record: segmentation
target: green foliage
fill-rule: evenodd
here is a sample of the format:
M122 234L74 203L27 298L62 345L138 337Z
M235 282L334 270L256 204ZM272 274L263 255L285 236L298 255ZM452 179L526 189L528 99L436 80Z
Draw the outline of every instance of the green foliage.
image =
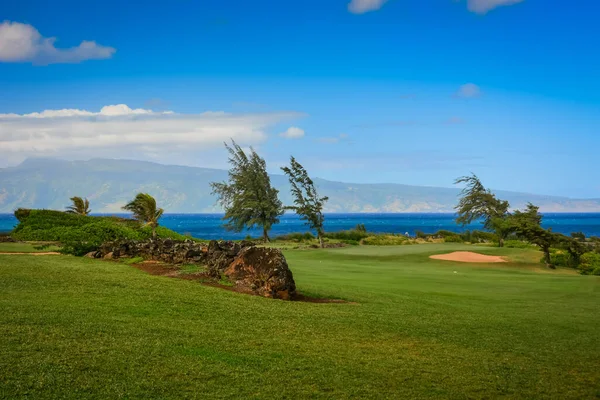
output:
M476 220L483 219L485 229L496 232L501 248L504 240L512 230L512 225L508 220L509 213L508 212L510 206L508 201L498 199L490 190L485 188L477 176L473 174L470 176L464 176L456 180L454 184L466 184L461 193L461 197L456 208L458 216L456 220L458 224L467 225Z
M18 208L18 209L14 211L14 215L17 220L21 222L28 217L31 211L30 209Z
M366 234L367 230L364 224L357 224L355 228L353 229L359 232L365 232Z
M550 251L551 246L557 242L557 236L550 231L541 227L542 216L539 212L539 207L529 203L525 211L516 210L510 218L510 221L516 234L530 243L538 246L544 254L543 262L549 267L553 267Z
M579 241L585 241L586 239L586 237L584 233L580 232L575 232L571 233L571 238L575 239Z
M444 242L449 243L463 243L464 241L464 239L460 236L456 234L454 235L449 235L444 237Z
M304 233L292 233L284 235L281 235L275 238L276 241L294 241L296 242L311 241L315 239L315 237L311 232L308 232Z
M579 272L584 275L600 275L600 254L593 252L589 252L581 255L581 261L579 265Z
M373 235L363 231L354 229L350 230L334 232L325 233L323 237L330 239L335 239L345 241L349 240L352 241L359 241Z
M68 207L66 212L69 213L87 216L91 213L90 207L89 209L90 204L87 198L84 199L76 196L71 198L70 199L73 204Z
M389 235L384 234L378 235L369 236L362 240L363 245L376 246L393 246L400 245L409 244L409 239L404 236L400 235Z
M147 226L151 227L152 231L152 237L156 237L156 229L159 225L158 221L162 216L165 211L161 208L157 208L156 200L150 195L146 193L138 193L135 198L123 207L123 210L130 211L137 220L144 223Z
M63 244L63 252L67 254L82 255L95 249L104 242L121 239L142 240L149 239L153 234L153 228L146 226L142 226L139 221L112 217L85 216L50 210L30 210L29 215L18 224L11 236L17 240L26 241L40 241L59 242ZM163 227L158 227L155 234L162 238L169 238L184 241L185 237Z
M320 197L312 180L303 166L297 162L295 158L291 156L290 161L290 166L281 168L289 180L294 201L294 206L289 206L285 209L293 210L304 220L310 228L316 230L321 247L324 247L323 239L324 235L323 222L324 224L323 206L328 201L328 197Z
M285 212L282 203L278 197L278 191L271 185L270 178L266 170L266 162L252 148L249 157L243 150L233 139L231 147L224 144L230 155L229 160L230 166L228 182L211 182L213 194L217 195L219 204L225 209L225 228L237 232L257 226L262 227L265 241L269 240L268 233L273 225L279 223L279 217Z
M505 247L510 248L529 249L533 249L538 247L532 245L525 241L519 240L506 240L505 243Z

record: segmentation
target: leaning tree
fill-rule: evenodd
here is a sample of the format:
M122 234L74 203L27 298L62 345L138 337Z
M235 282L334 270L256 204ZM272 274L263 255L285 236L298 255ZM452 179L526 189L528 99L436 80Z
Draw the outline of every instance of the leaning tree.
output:
M269 242L269 232L274 224L279 223L279 218L284 212L282 203L278 197L278 190L272 186L266 168L266 162L251 147L249 156L233 139L231 145L224 144L229 153L230 168L227 182L212 182L211 186L214 194L218 197L218 201L225 211L225 228L237 232L257 226L262 228L264 241Z
M508 201L498 199L494 193L484 187L479 178L474 174L458 178L454 184L463 184L466 186L461 191L459 203L455 208L458 216L456 222L464 226L476 220L483 220L485 229L495 232L499 240L499 246L503 247L504 241L512 231L512 226L509 220L509 208L510 206Z
M156 239L156 229L159 225L158 221L162 216L165 210L157 207L156 200L150 195L146 193L138 193L134 199L125 205L122 209L131 212L136 219L148 226L152 227L152 237Z
M304 220L311 229L316 229L321 248L325 247L323 241L324 233L323 225L324 223L323 206L328 201L328 197L320 197L312 180L303 166L296 161L294 157L291 157L289 167L282 167L283 171L289 180L294 201L294 206L285 207L286 209L293 210Z

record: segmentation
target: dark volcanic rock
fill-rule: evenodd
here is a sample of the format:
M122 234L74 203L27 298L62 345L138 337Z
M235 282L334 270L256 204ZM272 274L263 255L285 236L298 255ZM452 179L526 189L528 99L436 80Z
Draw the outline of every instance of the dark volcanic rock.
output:
M279 249L255 247L248 247L243 249L235 259L224 272L227 277L239 287L245 287L262 296L287 300L293 299L296 295L296 288L292 273L288 266L285 258Z
M104 243L99 250L102 256L112 253L113 258L130 257L142 257L146 259L160 261L173 264L190 263L200 263L205 261L207 252L205 245L190 240L180 241L176 241L169 239L152 239L145 241L140 241L126 240Z
M249 291L266 297L290 300L296 296L296 288L292 274L281 251L277 249L256 247L251 242L211 241L208 246L190 240L178 241L167 239L153 239L145 241L133 241L129 240L104 243L98 251L90 252L86 256L92 258L116 259L124 257L141 257L147 260L155 260L170 264L192 263L197 264L204 263L207 267L206 276L219 280L223 274L240 289L245 292Z

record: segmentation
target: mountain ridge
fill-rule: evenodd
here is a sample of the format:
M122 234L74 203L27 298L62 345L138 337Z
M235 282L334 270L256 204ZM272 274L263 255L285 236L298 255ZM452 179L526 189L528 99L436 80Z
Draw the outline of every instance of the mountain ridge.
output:
M0 212L10 212L19 207L63 209L69 202L71 196L89 197L94 212L116 212L137 193L142 191L151 193L168 213L184 213L222 212L216 204L216 198L211 195L210 182L227 180L227 170L176 165L165 165L147 161L96 158L85 161L69 161L51 158L35 158L26 160L17 166L0 169ZM361 183L339 182L316 178L314 180L322 194L330 197L325 212L453 212L461 189L452 188L385 183ZM496 192L500 198L509 200L513 208L522 208L530 201L539 206L542 212L600 212L600 199L577 199L566 197L533 194L500 190ZM280 192L280 197L285 204L291 204L292 200L289 194L289 184L285 175L271 174L272 183Z

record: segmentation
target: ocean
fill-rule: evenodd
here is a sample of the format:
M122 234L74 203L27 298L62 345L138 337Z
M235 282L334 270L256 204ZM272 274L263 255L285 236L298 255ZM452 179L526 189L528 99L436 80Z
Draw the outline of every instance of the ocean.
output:
M414 235L417 230L427 233L432 233L442 229L457 232L468 230L482 229L480 222L466 227L456 225L453 214L409 213L395 214L375 213L377 214L326 214L325 227L326 231L337 231L351 229L358 224L364 224L368 231L379 233L394 233ZM256 229L239 233L229 232L222 227L221 214L167 214L160 220L160 224L182 234L189 234L194 237L206 239L241 239L247 236L260 237L261 231ZM568 235L573 232L582 232L587 236L600 236L600 213L549 213L544 215L544 227L550 227L553 231ZM281 222L273 227L270 233L271 237L296 232L306 232L310 229L294 214L286 214L281 218ZM12 214L0 214L0 232L10 231L18 222Z

